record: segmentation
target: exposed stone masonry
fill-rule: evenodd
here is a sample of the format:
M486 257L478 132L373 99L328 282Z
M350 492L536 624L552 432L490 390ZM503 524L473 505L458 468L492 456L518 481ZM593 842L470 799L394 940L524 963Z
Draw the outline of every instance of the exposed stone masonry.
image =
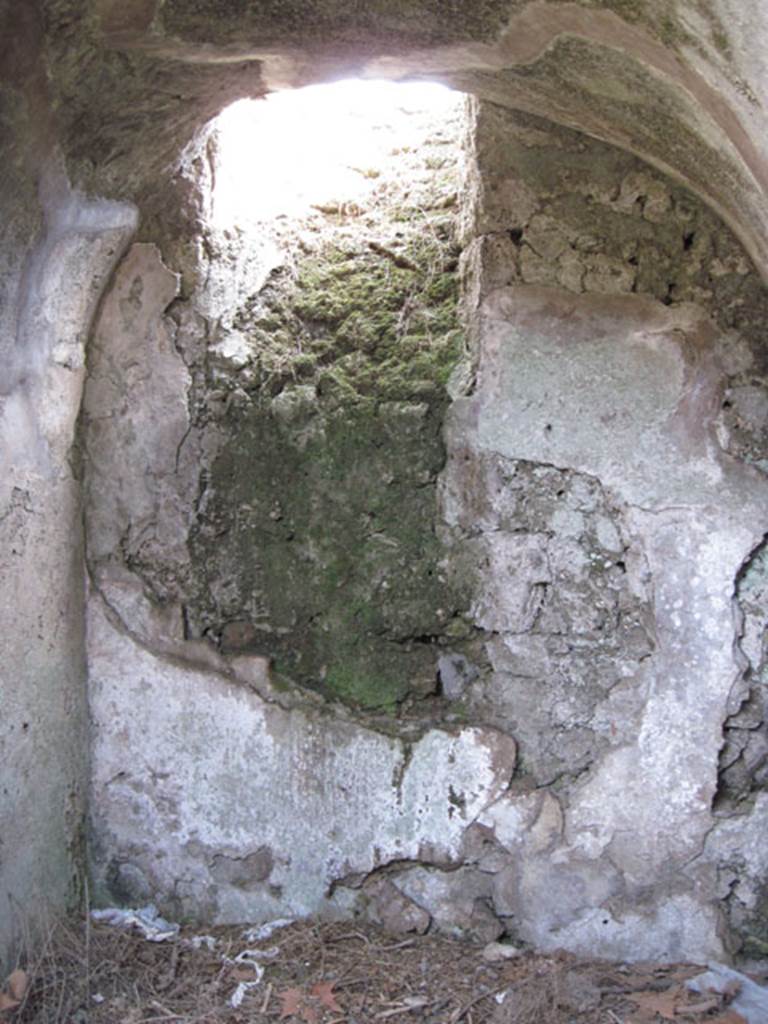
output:
M447 378L465 348L458 312L458 249L455 229L461 120L455 112L447 121L413 114L419 141L393 151L380 167L362 169L374 184L362 203L328 202L283 226L252 224L235 237L209 227L205 247L211 266L206 279L221 279L233 262L245 263L240 290L228 305L231 288L208 300L201 288L187 300L177 296L180 285L146 246L137 248L121 276L95 339L85 405L84 442L88 455L87 486L93 496L88 553L95 580L105 593L126 569L142 582L145 596L183 621L183 636L227 655L248 654L267 657L287 688L300 684L365 710L389 709L436 693L438 647L468 599L458 578L448 581L443 549L436 531L436 480L445 458L441 433ZM113 599L113 609L144 637L135 612ZM123 471L117 479L108 466L115 446L125 450ZM278 230L266 263L262 238ZM129 400L139 386L147 396L140 406ZM147 347L137 348L134 335L146 334ZM161 345L162 357L154 358L149 347ZM116 331L114 317L129 325Z
M730 454L762 467L763 423L759 400L741 404L742 421L733 421L731 392L761 395L765 386L761 331L766 299L763 287L729 234L685 193L625 155L535 119L480 105L477 115L474 227L480 234L466 254L468 294L479 315L473 358L456 383L461 396L449 411L443 509L468 564L477 567L473 625L483 627L461 695L464 704L511 727L521 749L515 787L556 783L564 830L543 858L528 850L516 868L501 869L494 887L494 908L514 934L546 944L550 928L576 949L625 941L635 928L622 909L653 879L654 908L635 936L642 944L653 913L658 921L678 916L706 945L720 928L716 906L694 912L689 899L732 841L730 829L713 823L714 764L722 739L713 743L708 714L723 720L726 701L736 712L749 692L729 608L737 573L762 535L760 475L731 461ZM719 807L729 786L759 787L763 729L751 698L727 731ZM750 864L740 861L740 889L723 904L731 924L747 938L759 901L760 858L756 851ZM656 803L652 794L661 779L678 778L682 765L703 782L699 794L678 798L672 826L669 790ZM748 647L761 647L764 621L755 595L743 626ZM702 588L690 566L722 564L721 585ZM696 621L724 644L723 656L706 661ZM719 522L709 511L722 492L705 482L722 476L730 501ZM696 520L707 509L709 536L697 538ZM754 808L748 828L760 829L761 812Z
M541 785L551 784L561 776L576 777L593 762L608 739L615 740L612 708L625 705L627 735L637 728L636 714L643 700L634 680L654 644L650 576L640 544L628 539L621 510L612 506L598 482L588 476L490 454L479 455L460 447L453 455L443 481L443 509L454 539L453 570L474 582L470 619L481 635L464 650L479 662L460 693L462 713L503 726L520 741L520 770Z
M765 789L768 782L768 738L765 731L766 711L766 643L768 639L768 618L766 614L766 546L762 543L740 573L736 592L740 622L740 647L747 663L741 684L731 696L728 709L732 711L725 723L725 744L720 755L720 772L719 810L724 810L754 795L755 789Z
M446 928L627 956L766 954L763 612L766 435L764 291L726 229L651 164L685 183L731 226L765 275L768 249L765 17L763 0L514 0L466 5L424 0L391 4L30 0L0 5L0 147L3 157L0 338L2 657L0 896L16 909L0 917L0 956L11 965L40 895L56 910L72 904L85 871L85 796L92 770L88 836L97 884L106 899L160 898L171 913L217 919L311 911L378 914L391 927ZM291 293L266 247L206 230L214 149L203 126L232 100L342 75L440 77L485 102L540 115L541 121L481 110L464 264L472 358L444 380L460 349L450 339L423 374L416 344L396 376L405 389L364 407L382 363L334 345L315 351L314 316L298 324L302 348L284 372L246 360L232 315L253 341L259 315L285 312ZM307 517L286 518L288 479L278 475L263 508L257 483L238 491L257 511L233 515L215 493L237 458L225 448L240 427L287 447L297 473L347 424L343 463L356 449L348 437L374 422L414 465L342 507L369 512L401 504L381 552L370 519L346 518L357 550L351 606L375 608L368 625L336 595L327 608L312 595L327 549L284 561L287 527L303 532ZM371 673L366 688L330 688L323 625L331 622L364 663L397 654L384 701ZM231 543L242 523L275 557L248 568L253 586L228 589L199 559ZM315 575L295 623L252 594L275 592L268 563ZM370 562L381 564L408 602L370 601ZM86 466L90 577L87 667L83 610L83 475ZM90 376L87 445L75 433L87 358ZM362 401L353 417L330 380L338 368ZM367 249L361 267L398 270L390 237L387 254ZM380 445L370 464L378 478L398 470L394 451ZM469 487L503 484L509 500L495 506ZM279 311L252 305L269 279ZM315 514L334 517L340 506L325 494ZM511 503L515 482L525 481L532 500ZM588 564L569 558L578 530ZM111 329L91 330L99 304ZM301 423L320 429L302 450ZM468 452L467 502L458 467ZM290 634L248 629L277 621ZM469 509L486 509L480 530L469 519ZM609 520L622 547L605 546Z
M473 113L467 206L460 208L469 349L462 349L454 305L457 251L450 226L455 182L443 177L427 209L437 237L425 251L410 240L412 211L398 203L378 250L359 236L360 212L338 205L322 215L338 234L330 246L304 235L305 252L259 264L236 237L207 237L205 274L182 261L182 283L150 245L135 247L117 276L94 338L85 410L93 700L95 714L94 853L99 891L135 901L158 897L173 912L225 920L278 913L364 914L396 930L439 928L483 939L509 933L516 941L624 956L720 955L723 920L744 937L754 934L764 857L734 860L734 809L758 835L762 726L755 695L762 601L754 569L740 569L763 537L761 285L731 235L689 195L623 152L536 119L481 104ZM136 748L144 751L152 771L120 767ZM739 572L743 625L733 624L732 599ZM114 449L123 451L121 474L110 468Z

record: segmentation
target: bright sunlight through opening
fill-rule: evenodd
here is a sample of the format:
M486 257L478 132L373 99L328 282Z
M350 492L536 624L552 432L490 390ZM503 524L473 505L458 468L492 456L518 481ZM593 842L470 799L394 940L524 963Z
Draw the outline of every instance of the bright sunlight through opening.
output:
M223 112L217 120L218 151L212 215L214 226L222 229L247 221L299 216L312 207L330 203L352 203L367 196L385 164L396 154L418 143L420 114L451 116L463 103L464 96L437 84L350 80L271 94L264 99L238 101Z

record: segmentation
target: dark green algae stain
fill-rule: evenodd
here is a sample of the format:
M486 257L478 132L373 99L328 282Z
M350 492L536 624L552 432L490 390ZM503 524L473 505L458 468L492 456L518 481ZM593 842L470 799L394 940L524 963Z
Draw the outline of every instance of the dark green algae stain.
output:
M442 573L443 548L436 532L436 480L445 458L441 432L447 398L445 383L463 350L455 249L431 236L387 255L333 246L302 260L293 276L274 279L241 313L237 327L256 340L258 355L240 401L234 403L223 424L227 439L213 465L191 544L198 577L192 611L197 629L228 648L227 622L241 623L236 648L269 656L277 677L369 710L394 710L405 698L427 696L436 689L436 648L464 601ZM222 599L220 580L232 581Z

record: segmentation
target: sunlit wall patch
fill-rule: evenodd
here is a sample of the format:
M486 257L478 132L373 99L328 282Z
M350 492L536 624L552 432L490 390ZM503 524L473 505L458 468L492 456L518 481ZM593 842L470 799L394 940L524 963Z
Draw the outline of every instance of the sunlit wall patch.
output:
M319 204L356 202L370 194L376 185L381 165L396 152L419 143L421 116L444 112L447 117L464 103L464 96L436 83L399 83L379 81L345 80L334 83L275 93L258 100L243 99L231 105L218 118L214 128L217 158L212 218L214 228L226 228L244 221L297 216Z

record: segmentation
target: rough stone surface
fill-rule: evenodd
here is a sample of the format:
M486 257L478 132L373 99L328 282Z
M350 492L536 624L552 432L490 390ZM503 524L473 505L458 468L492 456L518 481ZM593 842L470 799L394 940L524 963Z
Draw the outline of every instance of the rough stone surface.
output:
M443 506L455 540L453 569L475 582L470 618L483 632L483 641L474 640L474 677L457 695L465 712L498 722L516 736L524 729L523 764L539 784L550 784L563 775L576 775L592 762L597 750L634 734L642 699L636 683L654 646L647 565L641 548L631 539L621 517L595 478L484 452L477 454L460 426L461 439L443 477Z
M493 909L491 877L469 866L448 872L417 866L398 873L396 887L418 905L427 909L435 926L459 937L482 943L493 941L503 934L504 926Z
M765 540L745 564L739 577L736 592L740 618L740 649L748 663L740 685L734 688L730 696L724 735L726 741L720 753L718 810L733 809L754 797L755 790L766 788L768 781L768 737L766 733L766 652L768 595L766 591L768 566Z
M409 898L387 878L375 875L363 886L363 893L366 903L366 916L393 934L424 933L428 930L431 923L431 917L429 912Z
M465 830L507 787L514 768L515 742L500 732L476 727L450 733L434 728L412 743L381 735L349 721L300 710L286 710L218 674L180 667L142 650L110 622L100 599L90 602L89 635L94 739L92 824L98 897L115 898L115 879L122 899L135 900L152 891L169 914L220 921L255 920L278 915L341 912L327 896L334 883L350 875L366 875L394 860L449 864L457 860Z
M62 906L80 860L85 765L79 449L72 450L90 319L116 259L135 227L134 211L98 198L131 199L140 207L143 245L130 256L146 295L112 290L109 333L96 336L86 432L89 498L108 481L90 541L97 742L93 853L103 892L124 900L164 894L169 907L215 917L270 913L292 887L294 905L391 916L402 927L503 928L523 941L618 956L707 956L731 949L766 954L764 610L766 422L765 293L744 252L711 213L653 168L688 186L731 226L764 276L768 262L765 16L761 0L514 0L448 8L428 0L399 7L337 3L248 6L234 1L46 0L0 6L0 118L4 169L0 266L0 388L3 694L0 889L18 908L40 894ZM452 607L428 601L429 614L375 618L371 633L405 649L386 709L400 703L410 655L418 712L411 720L323 705L322 644L314 643L300 688L271 673L244 595L194 580L190 525L212 492L194 476L198 463L224 470L216 409L234 425L301 426L307 392L272 393L268 413L210 383L246 371L249 323L216 328L217 311L261 290L272 256L206 235L206 190L215 162L203 126L231 99L336 76L439 76L483 99L474 128L473 206L464 213L471 358L453 374L441 492L442 528L425 502L415 534L430 525L423 563L443 572ZM232 736L245 764L250 751L234 703L263 740L272 717L295 746L281 749L283 769L294 771L296 808L330 814L343 802L333 758L357 771L353 750L374 757L353 864L336 863L339 838L312 824L333 865L303 889L260 819L240 832L236 812L260 807L227 751ZM425 417L432 456L409 434L424 398L398 394L377 425L397 419L409 453L423 452L432 489L443 458L438 402ZM442 798L420 825L403 825L397 780L415 779L409 743L442 782ZM404 544L398 560L375 550L355 589L358 604L377 564L404 584L415 548ZM209 779L173 789L191 737L209 760ZM372 854L371 800L383 799L385 867ZM486 790L470 799L445 779L479 768ZM285 526L279 480L260 519ZM427 784L422 774L405 804L423 810ZM509 790L510 738L519 738L521 761ZM14 919L1 916L0 951L9 953ZM299 650L284 641L283 660L298 677ZM154 856L157 835L168 837L167 858ZM490 755L495 743L506 744L503 769ZM216 710L210 722L199 716L197 702ZM220 795L238 785L236 807ZM268 890L285 873L285 893Z
M128 608L120 593L125 574L138 576L151 603L182 626L185 638L205 642L224 655L256 654L273 659L276 671L290 681L370 710L387 709L437 692L439 652L462 598L448 586L435 526L437 476L445 459L441 431L447 378L463 349L457 307L458 263L454 232L460 116L410 115L406 141L370 170L371 190L350 217L331 202L283 224L265 268L255 260L238 296L209 284L233 269L223 231L209 228L210 273L189 300L177 299L179 281L147 243L133 246L103 303L92 346L84 408L89 563L97 584L130 630L147 639L147 606ZM261 223L238 228L242 250L264 252L275 227ZM119 473L112 468L115 450L123 452Z
M542 856L523 846L516 851L516 862L498 873L494 902L515 935L537 944L624 951L635 941L659 957L687 947L707 956L720 948L719 908L712 892L701 901L700 875L691 870L712 830L723 722L749 695L737 629L760 671L764 624L759 553L741 575L742 626L732 610L736 581L765 532L765 482L753 450L734 451L733 435L723 420L723 396L740 364L760 374L760 337L742 300L712 302L721 281L716 254L726 243L698 211L682 212L682 196L651 174L607 158L587 186L580 161L592 161L600 147L524 118L510 135L497 130L510 114L480 109L476 142L479 168L474 221L481 233L466 261L480 320L475 330L474 381L449 411L443 504L448 524L476 577L474 621L483 631L488 668L461 698L469 713L505 721L520 743L520 769L536 784L555 783L563 808L563 834ZM724 756L741 779L758 786L762 742L739 737L736 718ZM652 252L657 271L677 245L679 254L666 295L642 268ZM751 315L766 301L745 264L732 271L758 298ZM759 421L760 402L744 400L744 412ZM645 231L659 217L664 228Z
M744 814L761 781L762 735L743 705L760 701L744 670L761 671L764 622L759 547L766 529L760 324L766 295L738 243L691 196L625 154L532 117L481 105L472 112L468 205L462 212L470 350L449 381L444 450L438 432L447 400L403 377L367 376L375 326L334 294L336 270L353 298L361 265L327 247L314 250L287 288L273 270L213 323L204 290L179 301L177 280L151 246L136 246L115 279L96 330L85 409L89 550L94 586L92 648L95 717L94 860L103 894L149 894L170 908L224 920L279 912L361 913L399 932L439 928L488 942L505 932L520 943L631 957L714 956L752 928L761 868L744 875L741 902L723 899L716 878L734 858L717 845L713 808ZM209 698L213 679L218 701L246 701L256 716L278 714L315 738L309 758L327 790L340 773L355 778L354 821L313 876L294 825L332 812L303 802L284 804L265 833L259 796L250 797L246 831L212 830L214 792L178 818L177 804L199 790L195 750L222 748ZM447 726L465 740L483 728L520 745L513 787L466 815L466 796L449 782L432 811L463 824L450 841L416 830L409 846L391 780L413 771L413 756ZM128 817L126 789L104 783L119 773L113 719L145 745L149 713L131 696L114 708L121 686L132 691L149 674L171 675L201 715L197 746L187 737L174 756L188 774L175 796L154 796L159 767L126 782L139 810ZM280 745L258 792L300 771ZM378 314L387 309L374 264L364 282ZM228 795L215 813L243 813L244 798ZM109 451L125 451L121 475L110 470ZM378 806L376 839L361 807ZM320 337L319 359L294 361ZM124 401L144 381L145 403ZM347 361L352 330L361 350Z
M734 944L734 951L742 949L747 955L761 959L765 957L768 934L766 930L766 877L768 870L765 842L765 830L768 823L768 798L765 792L757 792L748 808L742 808L742 812L718 821L708 837L703 855L696 865L699 883L708 889L713 887L726 909L729 923L742 946Z

